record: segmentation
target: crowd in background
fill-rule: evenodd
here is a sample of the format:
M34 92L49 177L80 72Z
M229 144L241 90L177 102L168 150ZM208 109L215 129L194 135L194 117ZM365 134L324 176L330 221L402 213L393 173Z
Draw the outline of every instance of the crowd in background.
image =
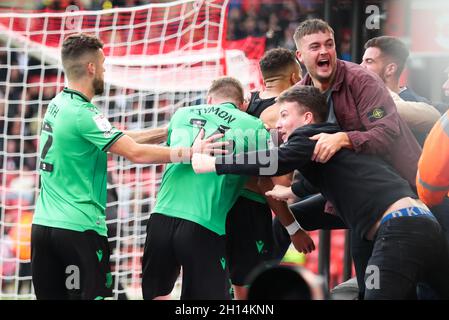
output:
M4 135L0 136L0 169L17 170L21 167L25 170L33 170L36 166L37 141L32 139L27 140L26 137L36 136L37 125L35 120L39 115L38 101L42 101L44 107L55 95L57 90L56 86L46 86L41 94L39 84L41 79L48 83L53 83L58 71L46 69L42 75L42 70L38 67L41 62L17 52L8 52L4 44L0 44L0 83L9 82L8 88L0 85L0 130L10 137L4 145ZM299 22L305 19L318 16L321 11L322 1L301 1L301 6L296 0L284 1L275 0L262 1L231 0L229 9L227 35L228 40L238 40L249 36L266 38L266 50L276 47L285 47L294 50L293 34ZM37 4L37 8L41 10L58 11L64 10L70 5L75 5L83 9L91 10L116 7L129 7L143 4L143 1L135 0L90 1L72 0L45 0ZM32 71L28 70L24 75L24 65L33 66ZM20 137L26 138L21 145ZM7 159L3 159L5 150ZM20 119L26 119L23 124ZM343 51L342 58L346 58ZM25 156L30 153L34 156ZM6 144L6 150L2 149ZM25 80L27 86L23 85Z

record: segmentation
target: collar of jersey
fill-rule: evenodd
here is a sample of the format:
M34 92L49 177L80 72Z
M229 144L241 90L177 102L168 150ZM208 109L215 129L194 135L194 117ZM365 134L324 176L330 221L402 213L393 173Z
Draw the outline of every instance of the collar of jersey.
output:
M231 105L235 108L238 109L238 107L232 102L224 102L220 104L223 105Z
M66 88L65 88L62 90L66 93L78 95L78 96L87 102L90 102L90 100L84 95L80 92L72 89Z

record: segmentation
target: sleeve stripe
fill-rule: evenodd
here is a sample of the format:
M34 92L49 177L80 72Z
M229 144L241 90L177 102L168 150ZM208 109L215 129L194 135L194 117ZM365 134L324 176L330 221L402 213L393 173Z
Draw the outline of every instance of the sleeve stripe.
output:
M447 191L449 190L449 186L433 186L425 182L419 177L418 178L418 182L426 189L433 192L443 191Z
M102 151L107 152L110 147L111 147L113 143L117 141L118 139L124 135L124 133L122 132L118 132L116 136L111 139L102 149Z

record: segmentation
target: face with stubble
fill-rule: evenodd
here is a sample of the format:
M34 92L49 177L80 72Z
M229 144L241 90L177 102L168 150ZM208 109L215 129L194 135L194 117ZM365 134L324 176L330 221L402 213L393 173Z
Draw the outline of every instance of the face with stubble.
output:
M323 84L328 84L332 82L336 69L336 61L337 56L335 46L334 35L329 31L324 32L319 32L303 36L297 43L298 50L296 52L297 57L300 62L304 64L308 72L314 81L318 81Z

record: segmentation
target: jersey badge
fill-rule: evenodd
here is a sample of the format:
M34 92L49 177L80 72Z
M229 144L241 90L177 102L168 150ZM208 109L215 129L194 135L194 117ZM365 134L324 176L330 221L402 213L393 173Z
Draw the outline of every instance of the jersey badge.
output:
M93 119L100 131L107 132L111 131L112 127L112 126L106 117L102 114L98 114L93 117Z

